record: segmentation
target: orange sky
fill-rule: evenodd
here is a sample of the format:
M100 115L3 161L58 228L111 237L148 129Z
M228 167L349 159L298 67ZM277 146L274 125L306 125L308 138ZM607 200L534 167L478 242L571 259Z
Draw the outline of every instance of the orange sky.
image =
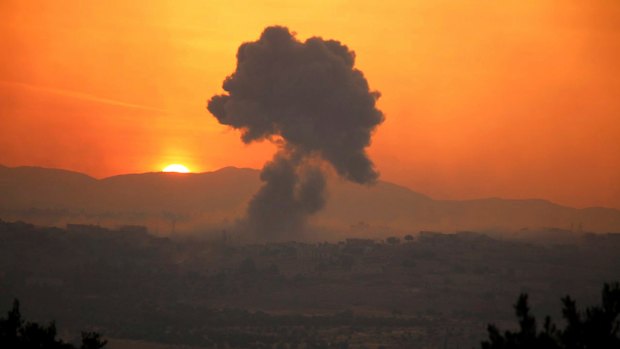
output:
M234 70L236 49L241 42L257 39L264 26L276 24L289 26L302 39L316 35L340 40L357 52L357 67L364 72L372 88L382 92L379 106L387 116L376 134L370 152L384 180L394 181L436 198L464 199L485 197L542 198L577 207L604 206L620 208L620 2L616 0L500 1L449 0L443 1L309 1L305 3L286 1L143 1L46 1L2 0L0 6L0 165L32 165L67 168L99 177L122 173L160 170L168 163L182 163L196 171L207 171L229 165L260 168L275 150L270 144L243 145L237 132L222 127L205 109L206 99L221 91L221 81Z

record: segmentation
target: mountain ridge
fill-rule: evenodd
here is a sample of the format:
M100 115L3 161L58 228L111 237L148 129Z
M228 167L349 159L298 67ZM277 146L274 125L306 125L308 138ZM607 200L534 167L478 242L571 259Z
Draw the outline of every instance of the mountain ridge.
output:
M229 226L244 214L247 203L260 186L259 170L229 166L213 171L197 173L175 173L153 172L117 175L98 179L79 172L31 166L10 167L0 166L0 217L20 219L40 219L46 223L61 224L72 221L112 224L143 224L152 227L162 226L173 220L181 230L203 230ZM520 199L484 198L469 200L437 200L398 184L382 181L372 186L355 185L336 178L330 178L326 208L310 220L314 224L360 235L372 235L378 232L428 230L515 230L548 227L567 229L584 226L588 231L599 232L620 231L620 210L601 207L576 208L560 205L544 199Z

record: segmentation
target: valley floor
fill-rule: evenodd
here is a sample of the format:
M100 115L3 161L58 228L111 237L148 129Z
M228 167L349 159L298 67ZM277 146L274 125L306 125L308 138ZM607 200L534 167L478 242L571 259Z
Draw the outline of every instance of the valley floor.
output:
M548 314L560 319L560 298L569 293L582 305L598 303L603 282L620 280L620 238L617 234L585 235L569 244L504 241L473 233L448 234L422 233L410 239L390 242L356 239L330 243L282 243L235 245L221 241L177 240L155 237L141 231L116 231L83 227L79 229L40 228L28 224L0 222L0 302L6 310L15 296L21 300L26 317L41 321L56 320L59 328L96 330L111 338L109 349L135 348L172 349L195 347L316 348L464 348L477 346L485 337L487 323L496 323L502 328L514 327L512 306L520 292L527 292L537 316Z

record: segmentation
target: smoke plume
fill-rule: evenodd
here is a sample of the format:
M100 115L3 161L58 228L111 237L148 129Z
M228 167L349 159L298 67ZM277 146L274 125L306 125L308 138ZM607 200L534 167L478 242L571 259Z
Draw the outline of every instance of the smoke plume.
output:
M303 42L296 39L286 27L273 26L265 29L258 41L244 43L238 49L236 71L222 83L226 94L212 96L207 107L220 123L241 130L243 142L269 140L280 145L280 150L263 169L260 179L266 183L249 203L246 223L255 233L268 237L283 237L302 228L307 216L321 209L325 201L325 179L320 165L324 162L330 163L340 176L356 183L372 183L379 177L365 149L370 143L372 131L384 120L383 114L374 106L380 93L371 91L362 72L354 68L355 54L338 41L312 37Z

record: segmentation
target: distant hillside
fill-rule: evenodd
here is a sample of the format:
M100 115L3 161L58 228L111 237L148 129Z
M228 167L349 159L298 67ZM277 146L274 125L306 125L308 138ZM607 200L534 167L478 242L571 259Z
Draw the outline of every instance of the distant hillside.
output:
M197 231L228 227L243 214L248 201L261 185L258 170L228 167L212 172L190 174L168 173L152 173L121 175L99 180L80 173L62 170L31 167L11 168L0 166L0 219L22 219L43 224L64 224L68 222L97 223L109 225L130 224L143 224L160 233L170 232L174 223L176 231ZM349 235L374 236L396 232L414 232L420 230L503 230L518 231L524 228L535 230L545 227L572 228L596 232L620 231L620 211L606 208L573 209L542 200L528 200L486 199L457 201L435 200L401 186L382 181L373 186L360 186L333 178L329 185L329 196L326 208L312 220L317 225L342 231Z

